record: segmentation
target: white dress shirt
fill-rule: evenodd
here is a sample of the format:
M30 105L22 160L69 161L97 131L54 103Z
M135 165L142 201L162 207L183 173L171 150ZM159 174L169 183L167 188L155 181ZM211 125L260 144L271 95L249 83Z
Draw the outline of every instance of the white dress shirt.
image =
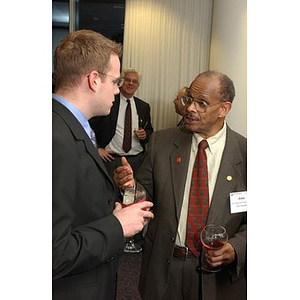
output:
M122 148L123 142L124 133L125 113L127 105L127 99L120 93L120 103L118 116L116 129L115 134L110 143L106 147L106 149L110 149L115 153L119 155L136 155L142 152L143 150L139 140L134 133L134 129L139 129L139 118L136 107L135 102L133 97L128 100L130 100L132 116L132 147L130 151L126 153Z
M209 192L209 204L211 201L218 173L223 152L225 146L226 138L226 122L224 122L223 128L215 135L207 139L208 147L205 149L207 157L208 178ZM190 156L189 165L186 180L183 201L177 234L175 244L178 246L185 247L186 230L188 211L190 188L191 182L193 169L195 160L198 150L198 145L203 139L199 134L195 133L193 135Z

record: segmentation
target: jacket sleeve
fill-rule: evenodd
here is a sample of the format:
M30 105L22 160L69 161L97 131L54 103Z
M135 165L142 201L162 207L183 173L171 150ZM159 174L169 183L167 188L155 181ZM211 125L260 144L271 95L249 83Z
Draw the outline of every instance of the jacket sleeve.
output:
M235 251L236 256L235 261L232 265L233 266L229 266L229 271L232 276L233 281L243 275L242 272L245 272L246 259L247 235L246 213L241 225L237 233L231 238L230 238L228 242L232 245Z

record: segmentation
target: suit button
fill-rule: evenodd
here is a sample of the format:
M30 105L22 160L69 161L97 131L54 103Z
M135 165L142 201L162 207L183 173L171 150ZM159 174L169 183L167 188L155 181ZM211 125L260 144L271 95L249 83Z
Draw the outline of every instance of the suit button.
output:
M173 242L175 242L175 239L172 235L171 240Z
M167 259L166 262L169 266L170 264L170 259Z

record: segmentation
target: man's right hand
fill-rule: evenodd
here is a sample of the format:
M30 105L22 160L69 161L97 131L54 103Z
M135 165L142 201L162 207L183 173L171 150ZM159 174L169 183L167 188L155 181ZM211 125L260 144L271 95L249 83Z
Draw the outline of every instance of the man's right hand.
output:
M127 161L125 157L122 157L121 159L122 165L116 169L114 171L114 181L117 186L121 189L131 188L134 187L134 176L133 171L130 165Z
M144 226L148 223L149 219L155 218L150 209L153 205L153 203L148 201L143 201L134 204L124 208L123 209L121 204L117 202L115 204L115 208L113 213L122 225L124 237L129 237L133 236L139 232L143 230Z

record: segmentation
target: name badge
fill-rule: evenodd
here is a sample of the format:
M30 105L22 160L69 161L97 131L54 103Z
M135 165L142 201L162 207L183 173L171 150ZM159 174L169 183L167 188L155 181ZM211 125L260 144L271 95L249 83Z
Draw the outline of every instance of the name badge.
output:
M241 192L236 192L230 193L230 206L231 212L232 214L236 213L247 212L247 191L243 191Z

